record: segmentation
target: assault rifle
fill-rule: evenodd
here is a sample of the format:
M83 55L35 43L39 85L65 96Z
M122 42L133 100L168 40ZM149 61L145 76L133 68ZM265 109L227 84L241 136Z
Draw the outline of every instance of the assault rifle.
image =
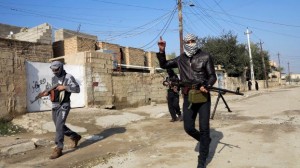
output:
M49 91L53 90L57 88L57 86L61 85L57 83L58 84L53 85L48 89L47 89L40 93L35 97L35 99L30 101L32 105L32 103L33 103L42 97L43 97L41 94L41 93L46 92L51 92Z
M215 87L211 86L206 86L201 83L197 84L185 83L179 80L173 81L175 80L169 82L171 82L171 85L180 86L178 87L183 87L187 86L192 88L193 87L197 89L201 87L201 86L205 86L206 89L210 91L218 92L218 95L216 103L214 107L214 109L211 116L211 119L213 119L215 114L218 103L221 97L225 105L228 110L228 112L232 112L229 107L223 96L224 94L229 93L235 94L238 95L245 95L238 90L240 89L239 87L234 91L229 90Z

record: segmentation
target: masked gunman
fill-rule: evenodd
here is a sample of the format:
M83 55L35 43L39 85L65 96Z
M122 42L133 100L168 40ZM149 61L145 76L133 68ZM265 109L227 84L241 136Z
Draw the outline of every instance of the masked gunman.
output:
M166 49L166 43L161 37L159 43L158 41L159 52L157 55L161 68L165 69L174 68L178 68L179 70L181 80L184 85L182 91L184 99L183 106L183 122L186 133L195 139L200 143L199 149L198 164L197 168L206 168L206 162L209 152L209 146L211 141L210 134L210 125L209 121L210 117L211 99L209 91L205 88L207 88L214 85L217 79L215 73L214 64L211 56L200 49L200 45L198 37L192 34L188 34L183 38L184 44L184 53L181 53L181 55L175 58L170 60L166 60L165 47ZM195 121L198 114L199 118L199 130L195 129Z
M59 85L55 89L48 92L41 92L39 96L46 96L50 95L52 103L52 118L56 128L56 132L55 141L56 146L53 151L52 156L51 154L50 159L55 159L61 156L64 145L64 135L69 136L72 142L71 148L76 148L78 143L81 138L81 136L67 127L65 123L70 110L70 99L71 93L80 93L80 88L74 77L70 74L65 72L62 61L55 61L51 63L50 68L54 75L52 78L52 85Z

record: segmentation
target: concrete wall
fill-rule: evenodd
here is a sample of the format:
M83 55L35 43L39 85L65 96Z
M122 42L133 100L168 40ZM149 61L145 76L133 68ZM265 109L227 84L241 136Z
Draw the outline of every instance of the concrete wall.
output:
M60 29L56 31L55 32L55 42L58 41L62 41L69 38L76 36L83 38L88 39L95 41L97 41L97 36L92 35L84 33L74 31L66 29Z
M46 23L45 23L38 26L32 28L26 29L25 29L21 32L14 34L12 35L14 36L8 36L8 38L16 39L21 41L36 42L46 44L52 44L52 29L50 25Z
M47 62L52 56L52 46L44 44L27 42L19 41L8 39L4 39L0 38L0 75L0 106L1 110L0 113L0 117L8 120L16 116L21 114L26 113L26 79L25 60L36 62Z

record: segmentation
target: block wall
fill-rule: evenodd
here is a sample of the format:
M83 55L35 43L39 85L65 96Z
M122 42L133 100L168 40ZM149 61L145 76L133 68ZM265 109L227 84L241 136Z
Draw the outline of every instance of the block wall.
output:
M0 119L9 120L21 114L26 113L26 76L25 61L40 62L48 62L49 59L52 58L52 46L44 44L19 41L8 39L4 39L0 38L0 75L0 109L1 107L0 115Z
M162 83L163 78L158 74L145 74L134 72L127 72L123 73L118 72L114 72L112 76L113 84L114 105L118 108L133 107L144 105L148 105L152 102L161 103L166 102L166 90Z
M52 29L50 25L46 23L45 23L38 26L32 28L24 29L24 31L14 34L12 35L14 36L7 36L12 38L23 41L33 42L37 42L45 44L52 44Z
M60 29L56 31L55 32L55 42L58 41L62 41L68 38L70 38L76 36L83 38L90 39L96 41L97 41L97 36L92 35L84 33L74 31L66 29Z
M86 82L86 92L87 90L86 96L87 94L86 102L87 106L91 107L99 107L108 105L112 105L113 102L112 97L113 92L112 83L112 59L111 54L104 53L98 52L85 52Z

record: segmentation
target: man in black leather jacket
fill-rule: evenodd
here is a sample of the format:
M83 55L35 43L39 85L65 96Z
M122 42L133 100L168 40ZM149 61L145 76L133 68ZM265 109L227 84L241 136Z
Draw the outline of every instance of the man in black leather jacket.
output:
M198 37L192 34L187 34L184 38L184 53L181 53L181 55L171 60L166 60L165 50L166 46L166 42L161 39L158 43L159 49L159 53L157 53L157 57L159 61L161 68L165 69L178 67L180 75L181 80L184 85L182 92L184 96L183 109L183 118L184 128L187 134L188 134L199 142L200 142L199 150L198 163L198 168L206 168L206 160L208 156L209 152L209 145L211 141L210 134L210 128L209 124L210 114L211 100L209 92L206 88L214 85L217 79L215 73L214 64L211 56L201 50ZM191 108L188 99L188 92L191 88L191 86L198 86L197 89L204 93L207 93L208 95L207 101L203 103L192 104ZM195 129L195 122L197 114L199 114L199 130Z

